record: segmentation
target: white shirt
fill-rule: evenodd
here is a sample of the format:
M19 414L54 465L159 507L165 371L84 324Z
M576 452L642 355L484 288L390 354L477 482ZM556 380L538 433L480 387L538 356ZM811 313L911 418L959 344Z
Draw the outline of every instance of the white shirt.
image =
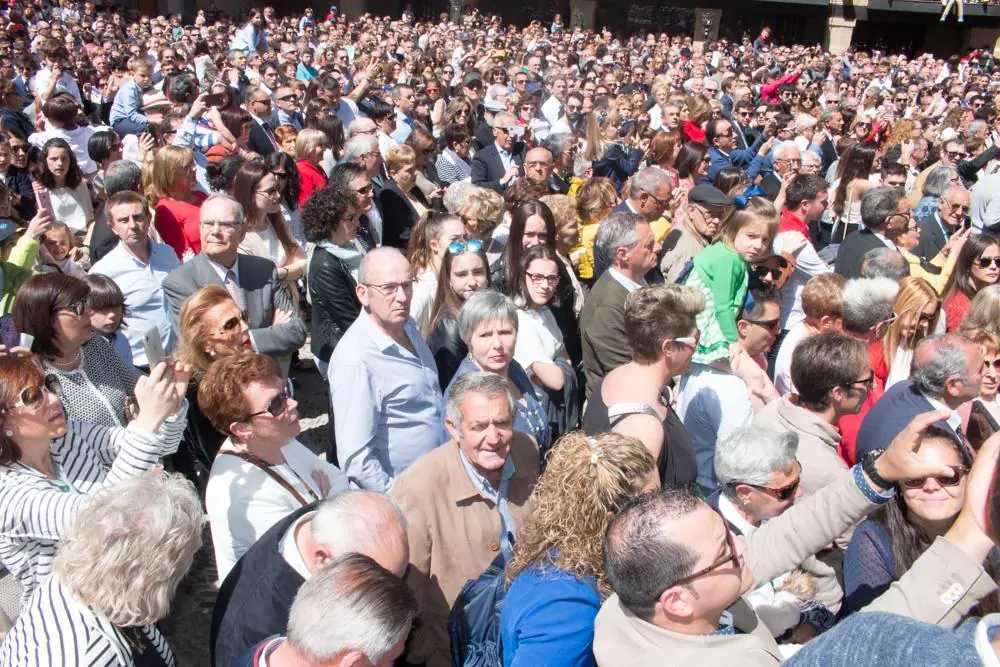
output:
M783 396L789 393L798 393L791 378L791 365L793 354L797 346L809 336L807 325L803 321L790 328L781 344L775 361L774 378L775 389Z
M282 538L280 545L280 552L283 558L291 568L306 580L310 578L311 574L301 554L296 541L296 536L298 528L304 523L311 520L316 513L314 510L305 514L298 519L290 526L285 534Z
M948 411L950 414L946 422L951 429L957 434L961 429L962 419L959 413L953 410L936 398L925 393L921 392L921 394L931 405L934 410Z
M517 309L518 329L514 354L514 358L525 370L529 370L532 364L537 362L553 364L554 359L562 353L564 346L562 335L554 316L548 307L544 307L538 310L522 308Z
M609 267L607 270L611 275L613 279L621 285L630 293L637 290L646 284L645 278L641 283L636 283L613 267Z
M223 581L240 557L269 529L280 520L301 507L299 501L286 489L260 468L236 456L220 453L213 463L206 489L206 506L209 517L219 579ZM271 467L272 471L283 478L305 499L331 497L351 487L346 477L340 470L319 458L294 438L282 448L283 464ZM325 494L316 479L319 475L328 479L328 488ZM228 439L221 449L234 449Z
M430 316L437 290L438 284L437 274L432 270L428 269L417 276L414 283L410 309L410 315L415 321L420 332L427 331L430 323Z
M563 114L563 103L556 99L553 94L542 105L540 110L544 118L548 121L550 125L555 125L559 119Z

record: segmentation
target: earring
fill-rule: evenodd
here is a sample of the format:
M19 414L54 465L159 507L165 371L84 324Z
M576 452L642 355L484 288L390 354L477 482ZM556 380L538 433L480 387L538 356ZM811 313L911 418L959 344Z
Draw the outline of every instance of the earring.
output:
M215 350L208 350L208 352L207 352L209 357L214 359L215 358L217 353L216 352Z
M13 432L9 430L6 430L5 433L6 437L10 438L13 436Z

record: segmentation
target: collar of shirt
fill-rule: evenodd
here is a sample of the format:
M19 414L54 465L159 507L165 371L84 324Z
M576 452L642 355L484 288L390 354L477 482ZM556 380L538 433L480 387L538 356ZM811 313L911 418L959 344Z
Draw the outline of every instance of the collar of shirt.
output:
M306 580L310 578L311 574L299 550L296 540L296 533L298 528L302 523L311 519L315 514L315 512L308 512L295 521L288 529L282 538L280 548L280 552L283 558L290 567Z
M746 538L749 539L750 535L758 528L751 524L741 515L736 507L726 495L720 493L718 508L723 517L727 521Z
M891 249L898 251L899 249L892 241L888 240L885 236L878 232L872 230L873 235L877 237L882 244Z
M358 317L364 327L368 329L370 337L380 351L385 352L391 348L406 349L401 346L387 333L376 324L366 310L362 310ZM408 318L403 330L411 342L415 343L419 334L416 328L415 322L412 318Z
M210 264L215 270L224 283L226 275L229 271L233 271L237 284L240 284L239 263L238 258L232 267L225 267L222 265L209 258L208 260Z
M456 443L459 450L460 459L467 474L477 492L498 506L501 498L506 498L509 481L516 471L512 456L509 453L501 472L501 481L499 489L495 489L486 478L477 471Z
M939 214L936 210L934 213L934 219L937 224L943 233L946 240L950 238L950 234L940 218Z
M983 667L1000 667L1000 662L991 644L991 640L1000 626L1000 613L994 613L981 618L976 625L974 643L975 649L982 663Z
M940 410L950 412L949 416L946 421L949 427L957 434L961 427L962 419L958 412L953 410L938 399L921 391L921 395L929 402L934 410Z
M607 270L611 275L613 279L623 286L629 293L633 292L646 284L645 278L641 283L636 283L616 269L612 267Z
M505 158L510 158L512 154L508 151L502 148L499 143L495 143L498 153L502 158L507 157Z

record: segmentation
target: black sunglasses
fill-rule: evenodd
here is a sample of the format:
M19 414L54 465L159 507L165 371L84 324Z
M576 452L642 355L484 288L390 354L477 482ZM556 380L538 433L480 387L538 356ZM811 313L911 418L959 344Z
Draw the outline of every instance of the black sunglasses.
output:
M753 270L759 278L764 279L770 276L771 280L777 280L780 278L782 271L779 267L757 266Z
M254 417L267 414L274 418L278 418L285 413L290 396L287 390L277 394L269 400L264 410L259 411L248 415L243 421L246 421Z
M731 483L732 487L738 484L744 484L773 497L780 501L788 500L794 496L799 486L801 480L800 479L787 486L779 489L743 482L735 482Z
M995 267L1000 268L1000 257L994 257L990 258L980 258L976 260L977 267L985 269L991 266Z
M952 470L952 474L948 476L932 476L941 487L953 487L959 484L964 476L968 473L968 469L962 466L949 466ZM919 478L902 482L902 486L911 489L917 489L921 488L929 477Z
M86 309L89 301L85 298L69 304L66 306L58 309L58 311L68 311L73 313L78 317L82 316Z

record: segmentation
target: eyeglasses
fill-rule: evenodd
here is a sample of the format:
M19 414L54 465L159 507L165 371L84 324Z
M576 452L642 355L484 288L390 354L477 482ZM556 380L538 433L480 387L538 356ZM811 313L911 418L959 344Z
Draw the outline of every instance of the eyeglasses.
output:
M273 171L270 173L278 179L282 179L287 178L287 173L283 171Z
M395 296L401 289L405 295L412 293L413 287L413 280L396 283L387 283L379 285L365 283L366 286L376 290L378 292L384 297L389 298Z
M722 518L725 530L725 539L727 552L718 560L707 567L687 576L675 581L670 588L684 585L704 576L717 569L731 563L737 571L740 569L740 557L736 550L733 536L728 521Z
M777 330L780 325L780 319L778 318L763 320L751 319L743 317L743 321L759 326L771 331Z
M987 372L991 369L997 372L1000 372L1000 357L992 360L984 360L983 365L983 372Z
M1000 257L991 257L989 258L983 257L976 260L977 267L985 269L991 267L1000 268Z
M293 101L297 99L296 95L292 94L291 94L280 97L276 99L279 101Z
M784 501L788 500L794 496L799 486L801 479L797 479L796 481L789 485L778 489L744 482L731 482L730 485L734 486L738 484L744 484L764 493L780 501Z
M918 317L918 320L920 323L929 324L933 322L937 315L937 313L934 314L920 313Z
M970 209L969 205L950 203L950 208L952 212L956 212L960 211L968 213Z
M369 183L359 188L355 189L354 188L354 192L360 195L368 195L373 191L373 187L371 183Z
M547 275L532 273L526 271L525 275L533 284L538 285L542 284L543 282L547 283L549 287L557 287L561 279L558 274L552 275Z
M58 397L62 395L62 388L59 378L53 374L46 374L41 385L34 387L28 387L24 388L19 392L17 402L14 404L13 409L24 409L30 412L36 412L44 406L45 394L50 393Z
M264 410L252 413L246 416L242 421L246 421L254 417L267 414L274 418L278 418L284 414L287 408L287 404L290 396L287 390L281 392L270 399L267 404Z
M9 145L11 152L23 153L27 153L28 149L27 145L25 145L10 143Z
M280 189L276 186L272 186L272 187L260 190L255 190L255 194L260 194L269 197L280 193Z
M85 298L69 304L66 306L58 309L58 312L68 311L72 313L78 317L82 316L86 310L88 303L87 299Z
M780 268L764 266L758 266L754 268L755 274L762 280L769 278L772 280L777 280L781 277L782 271Z
M696 348L700 338L700 334L695 336L679 337L671 339L671 342L678 344L687 346L691 348Z
M224 322L221 328L216 333L221 336L228 335L238 330L241 321L249 326L249 316L248 311L242 310L239 314L229 318Z
M481 240L475 239L468 240L460 240L454 241L448 245L447 250L448 254L457 255L466 252L470 252L477 253L482 252L483 244Z
M872 373L866 378L852 382L846 384L842 386L848 389L852 389L859 384L864 386L865 391L869 392L872 390L874 383L874 374Z
M949 158L953 159L957 159L966 157L967 153L963 151L952 151L946 150L945 152Z
M918 489L924 486L927 480L933 478L941 487L953 487L959 485L963 477L968 473L968 469L963 466L949 466L953 472L951 476L937 476L913 479L902 482L902 486L909 489Z

